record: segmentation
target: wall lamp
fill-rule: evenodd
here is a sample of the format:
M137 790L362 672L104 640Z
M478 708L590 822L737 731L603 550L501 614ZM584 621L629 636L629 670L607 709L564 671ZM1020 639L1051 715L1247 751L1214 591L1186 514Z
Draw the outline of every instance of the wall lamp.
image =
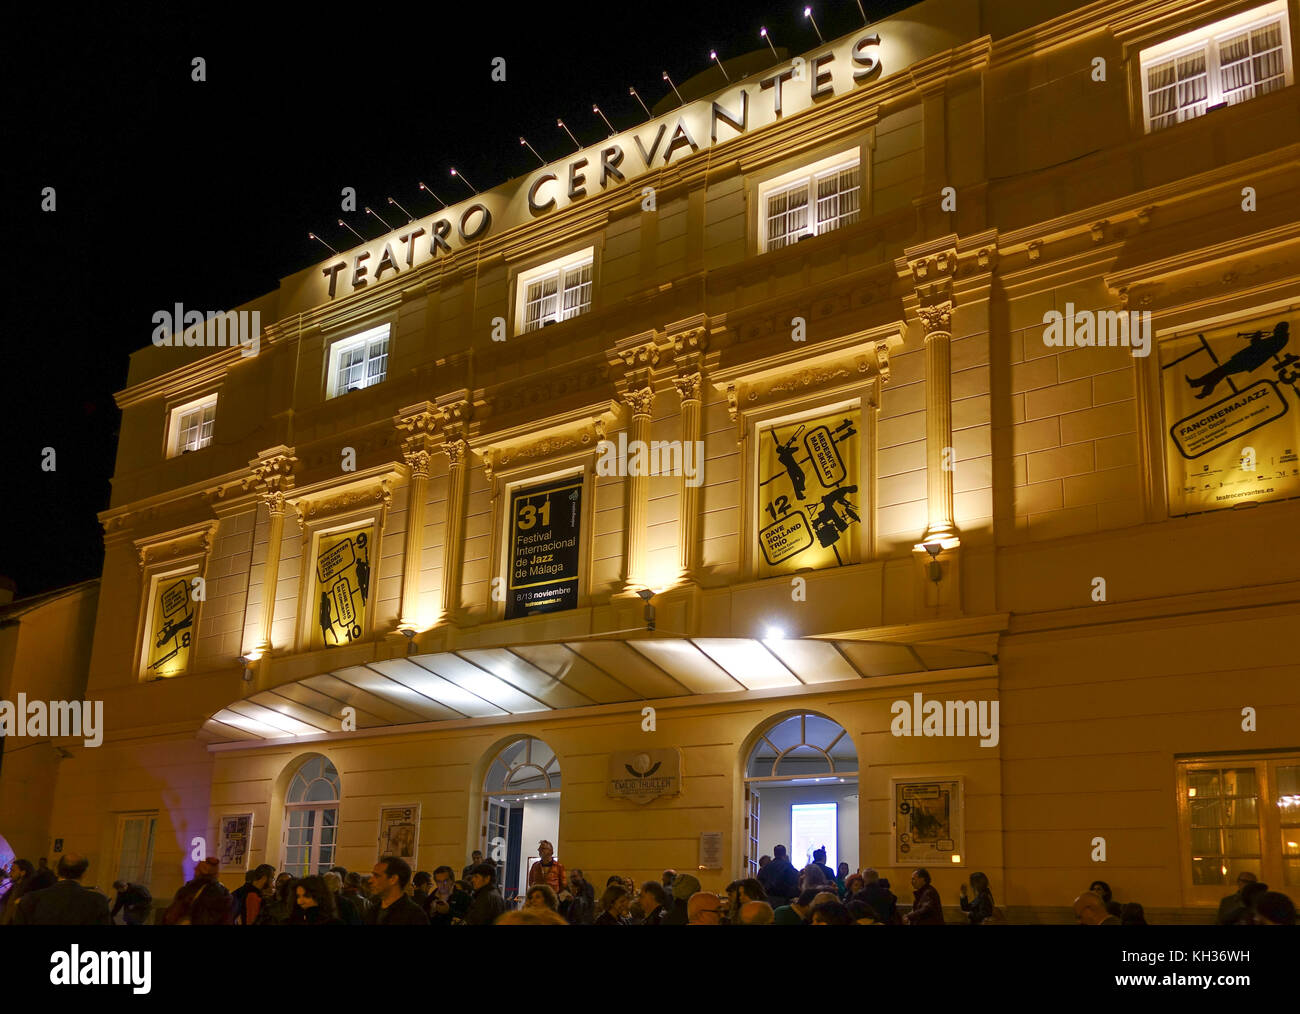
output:
M637 595L645 602L644 613L644 619L647 625L646 630L653 632L656 628L656 611L651 601L655 596L655 591L649 588L643 588L637 591Z
M944 548L941 542L931 542L923 544L922 548L928 553L931 558L929 565L929 575L931 580L937 584L942 580L942 567L937 558Z

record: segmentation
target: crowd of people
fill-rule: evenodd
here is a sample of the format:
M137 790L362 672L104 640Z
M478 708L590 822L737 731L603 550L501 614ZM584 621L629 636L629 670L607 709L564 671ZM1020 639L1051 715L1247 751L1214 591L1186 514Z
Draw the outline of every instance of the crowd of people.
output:
M943 903L926 868L911 871L912 902L905 912L887 879L870 867L853 873L846 862L831 870L821 849L804 869L796 869L783 845L761 859L756 876L732 881L721 894L703 890L697 876L670 870L638 887L630 876L610 876L600 894L580 869L565 870L549 841L541 841L517 909L502 895L498 866L476 851L458 876L449 865L415 873L402 858L382 857L367 875L335 866L328 873L298 878L264 863L245 873L245 883L232 892L219 882L219 862L210 858L197 863L194 877L179 889L159 918L146 885L117 881L112 907L104 894L81 885L89 861L72 853L61 856L55 870L18 859L0 882L0 925L136 925L157 922L167 925L547 925L944 925ZM1222 925L1296 925L1296 906L1286 894L1270 890L1251 873L1240 874L1236 893L1222 899L1215 922ZM1096 881L1073 902L1076 919L1082 925L1146 925L1142 905L1116 903L1107 882ZM1008 921L994 901L987 876L976 871L959 889L963 923L994 926Z

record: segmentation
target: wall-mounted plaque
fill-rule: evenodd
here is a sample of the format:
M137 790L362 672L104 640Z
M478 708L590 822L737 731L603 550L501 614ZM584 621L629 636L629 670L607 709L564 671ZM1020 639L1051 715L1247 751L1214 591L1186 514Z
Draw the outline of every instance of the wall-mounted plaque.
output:
M792 423L780 423L759 429L758 529L758 575L764 577L804 569L846 565L854 562L860 522L859 445L859 408L855 407Z
M723 832L719 831L712 832L701 832L699 840L699 860L698 865L700 869L710 870L723 868Z
M312 648L333 647L360 639L363 633L371 579L371 555L374 527L372 523L356 528L321 536L317 543L314 564L314 592L310 605L317 613L312 636Z
M1208 330L1161 339L1160 348L1166 435L1170 514L1179 515L1226 508L1241 504L1300 496L1300 340L1291 333L1300 322L1300 313L1280 313Z
M614 753L610 758L607 795L643 804L665 795L678 795L681 790L681 755L678 747Z
M511 518L508 589L506 619L575 608L578 604L582 479L579 475L514 491L511 496Z

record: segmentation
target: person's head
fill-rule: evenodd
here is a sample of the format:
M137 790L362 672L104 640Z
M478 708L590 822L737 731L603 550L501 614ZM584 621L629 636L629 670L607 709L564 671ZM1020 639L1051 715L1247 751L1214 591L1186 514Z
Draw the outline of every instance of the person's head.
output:
M537 884L529 887L525 897L524 908L544 908L552 910L558 910L558 899L556 893L548 884Z
M288 872L282 872L275 880L275 888L277 891L287 882L293 878Z
M845 878L846 891L848 895L852 895L861 891L865 886L865 880L861 874L852 874Z
M761 883L755 878L750 877L739 881L739 900L743 903L751 901L767 901L767 895Z
M873 868L865 868L861 874L865 884L869 886L880 882L880 877L878 871Z
M277 902L283 904L292 904L296 894L295 890L297 882L291 875L286 879L280 879L277 883L274 893L274 897Z
M971 888L976 894L982 893L990 890L989 880L985 874L981 872L976 872L971 874L969 880Z
M1135 902L1131 902L1123 905L1121 909L1120 919L1122 925L1146 925L1143 906Z
M262 864L245 874L245 881L257 890L264 890L271 882L275 874L275 868L268 864Z
M802 911L808 909L812 904L815 899L821 892L818 888L808 888L803 890L792 904L793 907Z
M1240 893L1243 888L1248 884L1257 882L1258 878L1255 873L1248 871L1242 871L1238 876L1236 882L1237 892Z
M662 875L661 882L666 889L671 892L674 881L678 873L673 869L666 869Z
M321 916L327 920L335 916L335 904L333 896L321 876L307 876L295 884L295 905L303 911L314 908L321 908Z
M765 901L752 900L746 902L740 907L738 921L740 925L770 925L774 923L774 914L771 905Z
M1085 892L1076 898L1073 905L1077 921L1083 925L1100 925L1109 914L1104 901L1100 895L1090 892Z
M1103 881L1097 880L1090 885L1089 892L1097 895L1102 898L1103 902L1107 905L1111 903L1113 898L1111 889L1108 883Z
M362 875L358 872L348 872L344 879L344 893L353 894L362 892L363 887L363 880ZM277 879L277 885L281 880Z
M89 865L89 860L75 853L65 853L59 857L56 869L57 876L61 879L79 881L84 875Z
M618 875L612 875L607 878L606 887L613 885L622 885L622 878Z
M433 873L433 891L441 898L445 900L453 892L455 880L454 872L449 866L441 865L436 868Z
M827 856L826 848L822 847L814 850L813 855L813 863L825 864Z
M853 925L854 921L847 908L837 899L830 899L815 903L812 908L811 925Z
M607 885L598 902L598 907L601 912L606 912L616 918L621 918L629 912L630 902L626 888L620 883Z
M489 887L495 882L495 867L489 863L479 863L471 868L469 875L469 881L471 889L476 892L485 887Z
M403 859L391 856L384 856L375 864L370 879L370 887L371 893L387 899L396 899L399 894L403 893L412 876L411 868Z
M785 846L778 844L773 848L773 856L774 860L780 860L787 857L787 850Z
M1254 920L1256 925L1280 925L1293 926L1297 925L1296 906L1288 896L1280 892L1266 891L1255 898L1255 913Z
M477 865L482 863L484 856L481 850L474 850L471 854L471 865Z
M35 875L36 870L34 866L29 860L23 859L15 859L10 870L10 876L15 882Z
M568 872L568 878L572 886L576 888L581 888L586 882L583 870L575 868Z
M128 886L127 882L121 880L117 880L113 882L112 888L117 892L120 893L126 890Z
M764 855L758 859L758 866L760 870L764 868L772 861L772 856Z
M653 881L646 881L641 886L637 899L637 903L644 915L648 916L658 908L662 907L667 908L668 896L661 883Z
M346 878L348 871L343 866L333 866L329 872L337 875L341 882ZM272 874L274 871L272 868Z
M931 877L927 870L923 868L918 868L912 872L911 884L914 891L918 891L930 885L931 881Z
M718 896L710 892L697 891L690 896L687 902L687 910L688 924L695 925L721 925L722 903Z
M423 891L428 892L431 886L432 878L429 872L425 871L420 871L415 873L412 879L412 883L416 891Z
M855 924L864 925L874 925L879 921L875 911L868 903L858 900L846 902L845 907L850 917Z
M333 896L339 894L342 888L342 881L339 875L332 871L322 877L326 887Z
M1268 885L1257 881L1245 884L1240 891L1242 903L1247 909L1255 910L1257 899L1269 890Z
M849 863L845 862L838 863L837 871L837 875L841 877L846 877L851 873L851 869Z
M826 883L826 877L824 872L819 865L809 864L799 873L799 884L801 888L818 887Z
M554 853L554 848L552 844L549 840L541 840L538 844L538 854L542 862L548 863L552 860Z
M494 925L568 925L567 921L558 912L545 908L526 907L519 910L505 912L495 920Z

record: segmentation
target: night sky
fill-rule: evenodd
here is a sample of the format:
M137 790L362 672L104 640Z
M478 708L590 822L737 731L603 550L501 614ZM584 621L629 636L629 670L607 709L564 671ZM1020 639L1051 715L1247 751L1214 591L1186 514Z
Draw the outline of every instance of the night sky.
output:
M100 575L103 535L95 514L107 507L120 417L112 396L125 385L129 353L150 343L153 313L177 303L204 311L230 308L275 288L279 279L323 259L328 251L306 237L313 230L341 252L358 242L337 224L341 188L356 187L358 208L370 204L394 226L388 195L422 218L438 208L416 185L422 179L449 205L470 195L447 171L454 164L482 191L538 166L517 138L523 134L548 162L574 151L554 120L562 117L584 145L609 133L590 109L595 101L620 131L647 119L627 90L632 84L651 107L668 91L659 73L666 68L678 84L708 68L711 46L725 59L765 47L757 32L765 24L776 44L796 55L817 46L817 37L797 3L711 4L673 0L647 5L569 1L550 4L301 5L294 19L267 21L268 3L253 17L222 3L187 12L176 5L103 5L73 16L42 5L6 15L4 120L11 183L5 192L5 349L12 368L2 393L3 532L0 573L16 580L20 598ZM814 15L827 41L862 25L855 0L815 3ZM869 18L878 18L910 6L910 0L863 0ZM360 212L341 216L368 239L387 231ZM198 55L207 61L207 81L191 82L191 60ZM56 187L57 211L40 211L42 187ZM491 82L491 60L505 57L507 81ZM56 448L56 471L41 471L42 448Z

